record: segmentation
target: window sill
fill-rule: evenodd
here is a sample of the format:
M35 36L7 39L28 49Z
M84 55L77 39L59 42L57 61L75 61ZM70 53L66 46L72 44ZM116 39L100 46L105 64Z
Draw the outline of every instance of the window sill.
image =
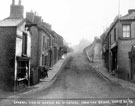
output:
M134 38L128 37L119 37L120 40L132 40Z

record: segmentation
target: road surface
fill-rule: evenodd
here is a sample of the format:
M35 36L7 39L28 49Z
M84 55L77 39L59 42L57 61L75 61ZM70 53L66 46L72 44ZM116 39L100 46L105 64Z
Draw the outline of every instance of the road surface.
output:
M59 106L135 106L134 100L129 98L135 98L135 92L123 88L119 85L106 80L101 76L90 66L88 61L85 56L81 53L74 53L67 57L61 69L61 71L54 82L51 86L45 89L43 89L34 93L29 94L25 94L18 97L18 99L11 99L12 103L10 106Z

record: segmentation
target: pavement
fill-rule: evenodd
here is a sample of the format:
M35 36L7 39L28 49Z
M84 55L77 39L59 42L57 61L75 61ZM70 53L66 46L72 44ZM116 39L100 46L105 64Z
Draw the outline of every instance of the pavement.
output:
M21 95L26 94L33 93L46 88L50 86L55 80L57 76L60 72L60 69L65 59L61 59L54 65L53 65L52 69L48 71L48 77L44 78L45 79L40 79L40 82L38 84L31 86L28 87L23 89L16 92L11 92L0 90L0 101L7 98L9 99L10 98L17 98Z
M135 84L131 82L124 80L110 74L104 64L104 61L103 60L99 60L95 61L92 63L88 54L86 50L86 53L85 53L90 63L89 64L96 70L98 74L102 76L106 81L109 81L113 83L121 85L122 87L133 91L135 92Z
M40 82L37 84L33 86L30 86L29 88L30 90L26 92L20 94L24 94L33 93L39 91L48 87L53 84L53 83L57 77L57 76L60 72L62 70L60 70L63 63L65 59L60 59L57 63L53 65L52 69L48 71L48 77L43 78L45 79L40 79Z

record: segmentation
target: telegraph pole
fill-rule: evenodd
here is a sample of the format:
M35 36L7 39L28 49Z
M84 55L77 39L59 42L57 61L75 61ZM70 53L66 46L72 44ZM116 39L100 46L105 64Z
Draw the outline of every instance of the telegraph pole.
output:
M120 0L118 0L118 15L120 18Z

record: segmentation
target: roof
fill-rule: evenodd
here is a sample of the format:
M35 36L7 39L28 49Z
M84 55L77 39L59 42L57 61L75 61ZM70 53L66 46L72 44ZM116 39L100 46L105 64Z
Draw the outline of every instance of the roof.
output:
M118 17L110 24L109 29L108 27L105 33L108 33L106 34L110 33L110 32L112 29L117 23L119 21L119 17Z
M25 19L4 19L6 20L1 20L0 22L0 26L6 26L4 27L11 26L17 26Z
M109 27L110 28L106 28L108 29L104 32L106 34L104 36L106 37L103 39L106 39L108 35L109 32L110 34L110 32L115 25L116 25L119 20L123 21L126 20L126 21L129 20L135 20L135 10L131 10L131 12L127 12L129 13L124 16L116 16L114 20Z
M130 13L132 14L128 14L122 17L121 16L121 20L130 20L135 19L135 12Z
M40 25L37 25L37 27L41 29L46 33L47 33L48 36L51 37L50 33L48 29Z

